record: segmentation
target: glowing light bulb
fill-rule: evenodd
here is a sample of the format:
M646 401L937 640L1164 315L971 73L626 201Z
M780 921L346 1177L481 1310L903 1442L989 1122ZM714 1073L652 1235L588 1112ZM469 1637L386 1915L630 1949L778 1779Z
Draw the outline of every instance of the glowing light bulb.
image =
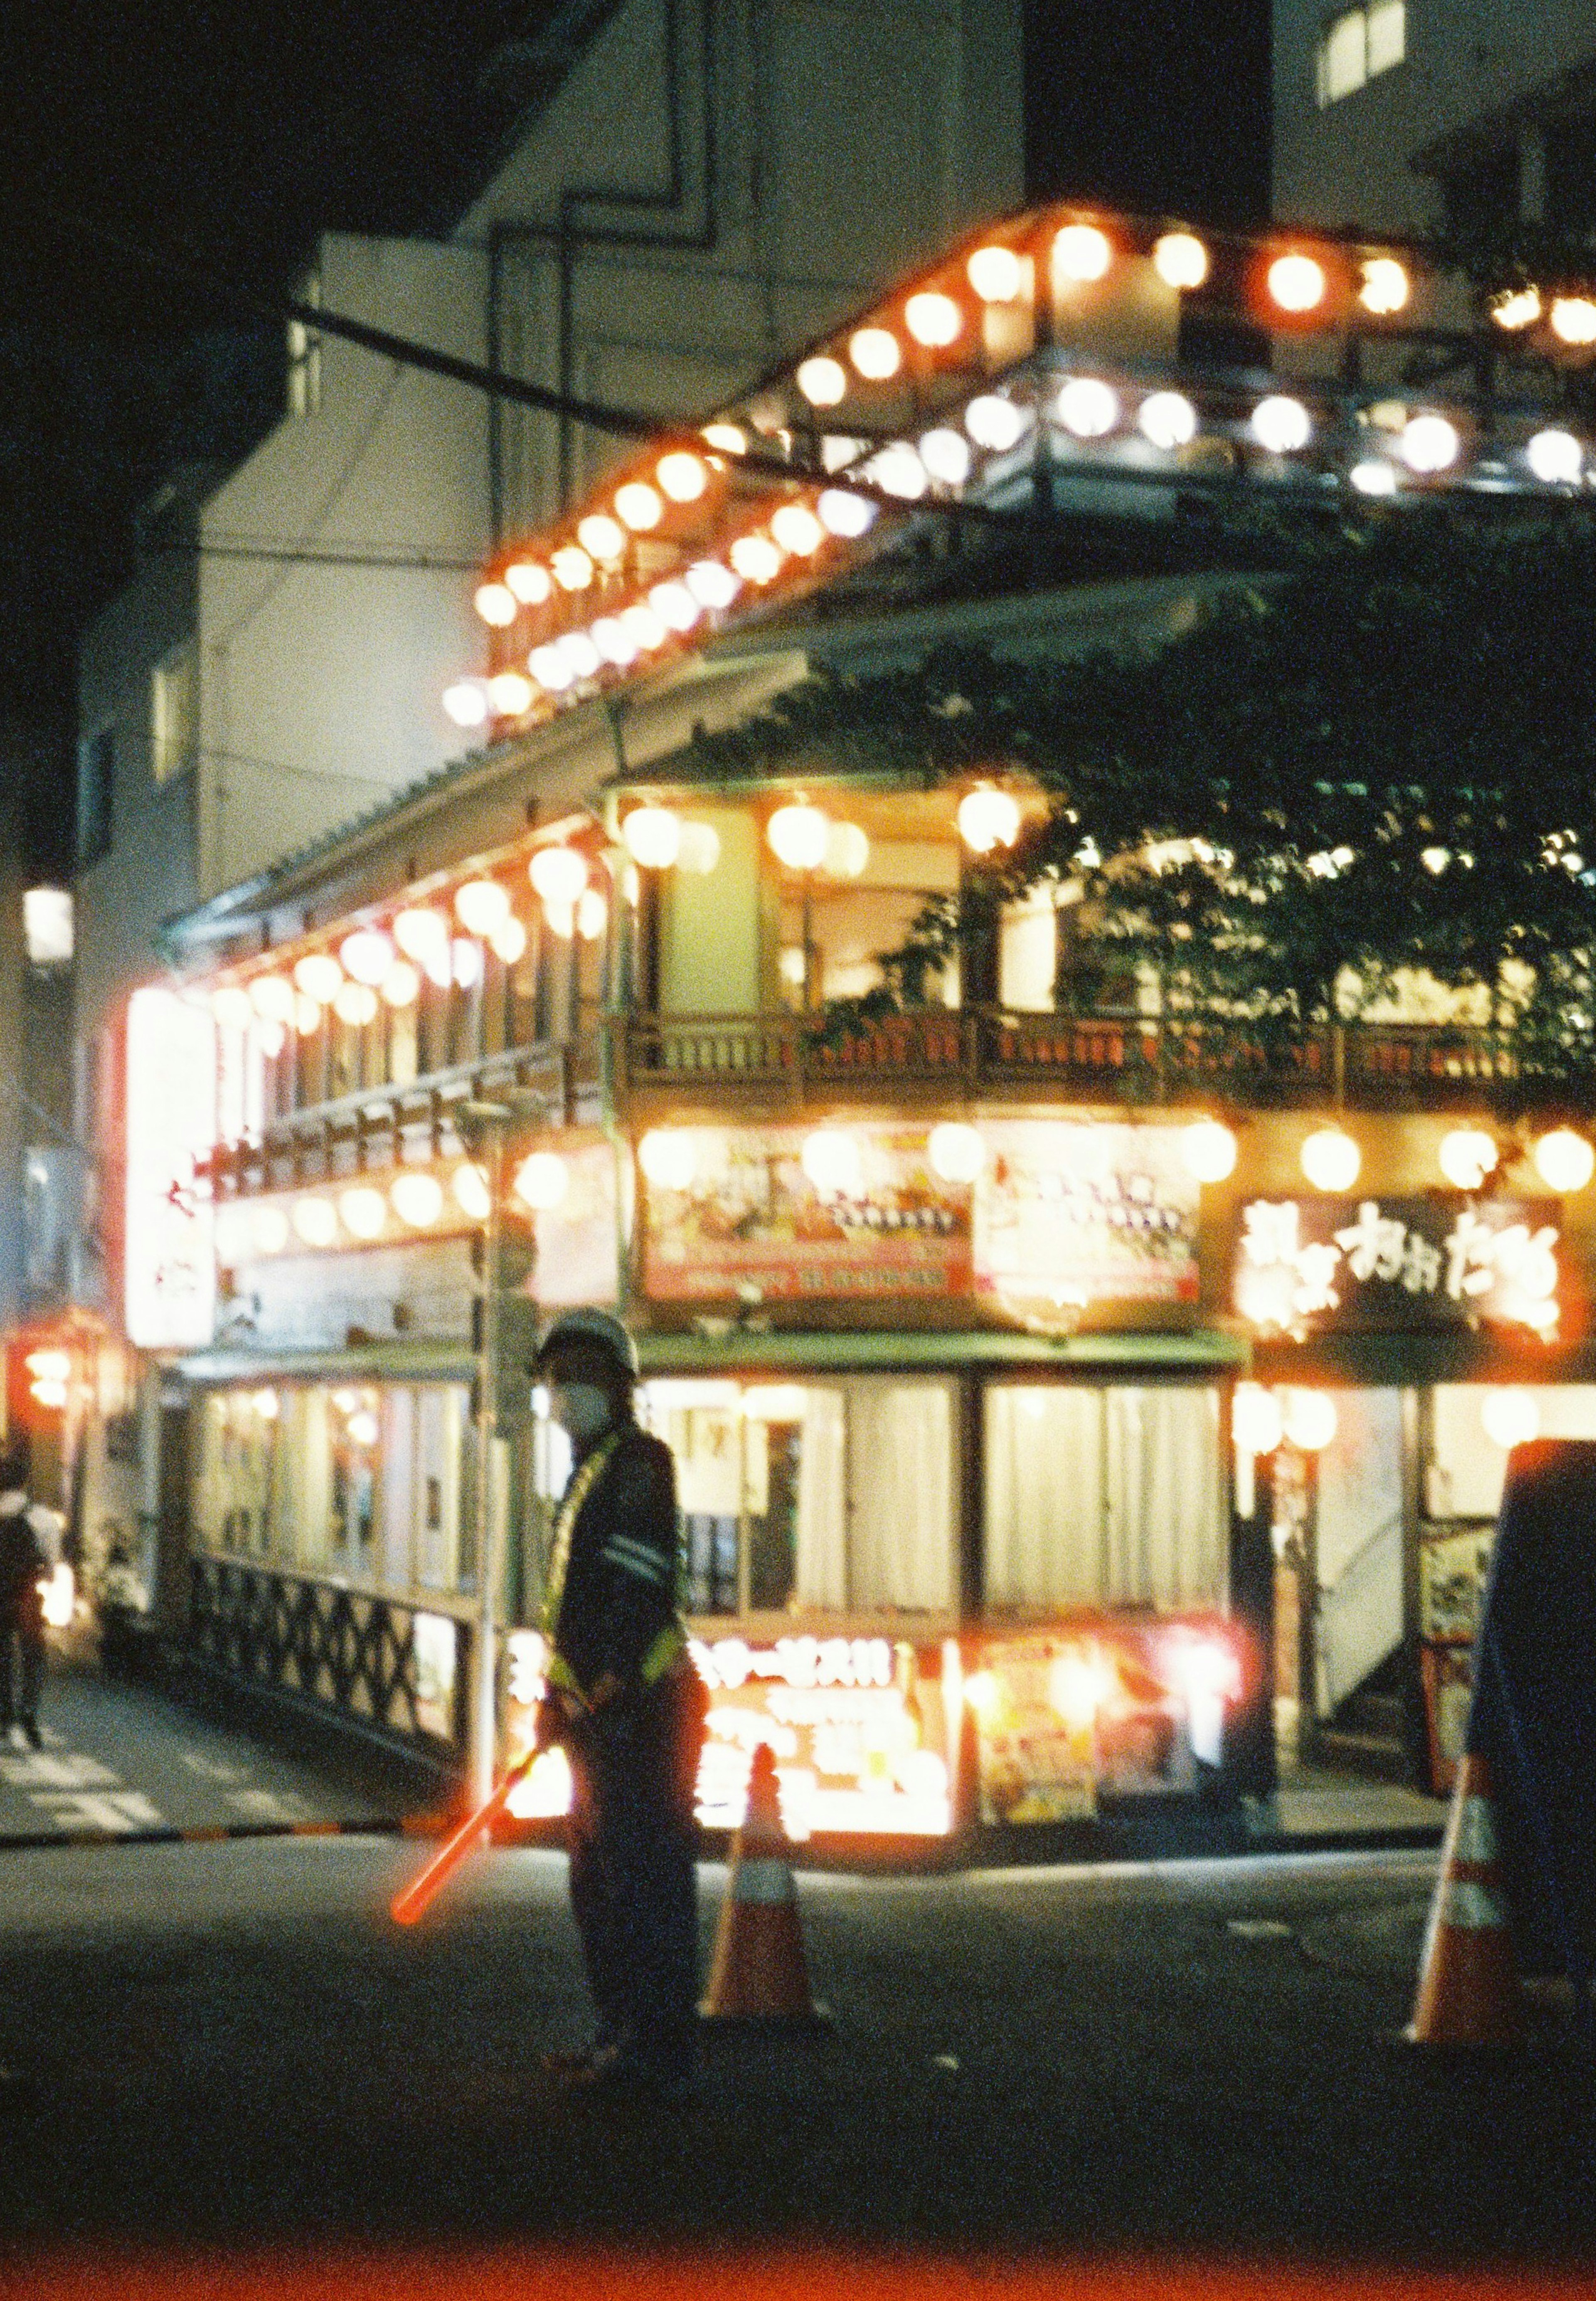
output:
M957 339L963 328L963 314L955 298L938 291L922 291L911 296L905 304L904 315L908 332L922 347L938 349L949 347Z
M345 979L343 970L337 959L327 952L311 952L297 961L294 967L294 978L298 990L322 1007L330 1003Z
M932 1129L927 1144L929 1160L934 1173L942 1180L957 1185L971 1185L980 1176L986 1161L983 1138L973 1125L961 1122L943 1122Z
M1007 303L1017 299L1023 292L1025 274L1021 258L1012 248L993 243L975 249L966 261L966 276L973 291L985 303Z
M302 1199L295 1202L291 1214L293 1228L304 1243L313 1248L324 1248L332 1244L338 1236L338 1220L337 1212L330 1201L314 1197Z
M504 581L514 598L523 605L539 606L547 603L552 594L552 580L547 569L536 562L514 562L505 569Z
M619 616L600 616L590 626L589 636L604 660L620 668L626 668L636 659L639 649Z
M802 503L791 502L780 506L771 517L770 529L774 540L787 552L798 556L811 556L826 540L826 530L814 512Z
M656 478L664 495L673 502L682 504L698 500L705 492L708 483L708 472L701 457L687 450L679 449L669 452L661 457L656 468Z
M915 450L906 442L892 442L873 457L866 468L868 476L885 492L906 500L916 500L925 493L929 484L928 476Z
M1540 1137L1533 1147L1535 1166L1548 1187L1560 1195L1575 1193L1585 1188L1596 1168L1596 1150L1584 1136L1567 1127L1558 1127Z
M1283 1434L1286 1442L1299 1452L1317 1453L1333 1444L1340 1423L1334 1401L1324 1392L1295 1385L1285 1390L1283 1404Z
M1155 269L1167 286L1182 290L1199 288L1208 275L1209 261L1207 251L1203 242L1191 232L1173 231L1162 235L1154 246L1152 254Z
M849 339L848 356L856 372L867 381L885 381L896 374L901 364L902 351L897 338L890 330L878 326L866 326L856 330Z
M668 635L666 628L652 607L642 602L636 602L623 610L620 618L623 628L639 652L646 652L662 646Z
M464 730L481 725L489 716L489 706L484 686L479 682L460 680L444 690L440 699L444 711L455 724Z
M397 1217L410 1227L419 1229L430 1227L440 1219L445 1203L443 1187L434 1175L415 1170L398 1175L389 1187L389 1199Z
M1112 246L1105 234L1095 226L1077 224L1065 227L1057 234L1053 244L1052 259L1055 271L1060 277L1082 285L1100 279L1107 272L1112 258Z
M452 941L450 953L451 980L457 988L469 991L481 983L484 973L484 960L481 944L478 941L458 936Z
M494 711L504 717L519 717L531 708L536 691L531 680L524 674L513 670L506 670L491 675L487 683L489 699Z
M394 939L400 951L435 982L447 982L449 927L446 916L425 906L410 906L397 913L393 923Z
M509 891L497 880L479 878L463 883L455 891L454 907L456 918L469 934L488 936L509 916L512 907Z
M223 983L212 992L210 1002L213 1016L219 1026L225 1030L240 1031L247 1029L255 1018L255 1010L247 991L238 984Z
M713 825L700 821L685 821L681 825L678 867L695 875L708 876L717 868L722 850L720 836Z
M691 595L704 609L714 612L723 611L732 603L741 587L740 580L729 568L717 560L703 560L691 564L685 572L682 579Z
M667 629L681 634L687 632L698 619L703 610L691 590L684 582L673 580L656 584L648 593L648 604Z
M555 578L562 589L573 593L589 588L593 581L594 563L588 552L578 544L564 544L551 554L551 565Z
M814 1190L822 1197L858 1196L863 1191L863 1168L858 1143L853 1135L837 1127L822 1127L806 1136L799 1156L803 1171Z
M742 428L731 423L717 422L704 425L700 434L706 445L723 455L742 456L748 452L748 438Z
M479 586L474 595L475 609L483 622L492 627L504 628L514 622L518 610L518 602L506 584L491 580Z
M960 799L957 818L960 836L973 853L984 855L999 847L1012 847L1018 836L1022 818L1019 805L1011 793L983 783Z
M840 879L858 878L867 866L870 855L870 841L863 827L851 822L831 822L822 866L828 875Z
M296 994L294 985L285 975L263 975L255 977L248 985L248 995L255 1014L263 1021L287 1025L294 1023L296 1011Z
M1398 444L1399 453L1415 473L1430 474L1444 470L1456 461L1461 444L1457 428L1445 418L1431 413L1414 416L1407 423Z
M577 933L585 941L591 942L598 941L605 934L608 919L608 903L605 895L596 887L589 887L583 891L575 907L574 922Z
M399 1009L414 1003L420 994L421 978L418 969L407 959L397 958L378 987L380 998L391 1008Z
M1596 301L1587 297L1565 297L1555 298L1550 307L1550 322L1552 332L1563 342L1572 347L1583 347L1596 342Z
M577 531L579 542L596 562L613 563L622 556L626 546L626 532L616 520L603 512L587 515L578 522Z
M1503 290L1493 298L1491 306L1491 316L1498 326L1509 332L1520 331L1539 321L1542 314L1542 300L1537 289L1531 284L1520 288Z
M643 805L630 811L621 824L623 841L634 862L645 868L665 869L675 864L681 849L682 822L673 809L655 805Z
M696 1136L688 1129L668 1128L652 1130L643 1136L638 1146L638 1161L646 1180L654 1189L681 1192L689 1189L697 1175L698 1159Z
M333 1011L339 1020L351 1028L365 1028L375 1019L379 1009L378 992L371 984L354 981L345 981L338 991L332 1002Z
M563 634L554 644L573 681L581 681L593 677L600 667L601 656L589 633L572 630Z
M970 445L962 434L948 428L937 428L925 432L918 441L917 450L922 463L933 481L950 487L961 487L968 477L972 461Z
M982 394L971 400L965 412L965 427L973 443L990 453L1006 453L1016 445L1030 428L1032 419L1031 410L997 394Z
M1137 414L1138 426L1154 446L1169 452L1191 442L1197 431L1198 419L1195 406L1184 395L1174 391L1160 391L1150 395L1141 403Z
M574 683L574 675L557 646L548 642L532 649L528 659L530 672L541 686L552 693L562 693Z
M564 1159L551 1151L537 1151L529 1156L518 1168L512 1186L515 1195L534 1211L552 1211L564 1202L570 1190L570 1174Z
M805 398L814 406L828 407L839 405L847 395L848 381L846 372L838 359L824 355L813 356L802 363L797 370L796 381Z
M1379 316L1391 315L1404 308L1409 300L1410 282L1406 268L1393 257L1375 257L1365 261L1358 294L1360 303L1372 314Z
M778 808L769 819L766 834L772 850L787 868L800 872L817 870L824 861L831 822L821 809L801 800Z
M529 940L527 928L519 917L511 915L488 938L489 946L501 963L507 966L516 966L525 954Z
M279 1254L288 1246L291 1234L290 1219L280 1206L265 1205L253 1209L250 1217L251 1241L255 1252L264 1256Z
M486 1221L490 1211L491 1199L486 1169L475 1163L466 1162L455 1168L451 1186L457 1204L469 1220L478 1223Z
M352 933L340 943L339 957L346 974L356 983L374 987L385 977L395 958L395 946L391 936L379 929L365 926Z
M1286 395L1269 395L1260 401L1251 414L1250 427L1257 441L1272 454L1285 455L1305 448L1312 436L1312 423L1308 410L1299 400Z
M784 563L784 555L771 539L759 533L740 536L732 542L728 555L733 569L745 580L764 586L775 579Z
M544 902L567 907L575 904L589 879L587 858L575 849L564 844L542 847L532 855L528 866L530 883Z
M866 498L844 489L829 489L822 492L815 506L817 516L830 533L842 540L856 540L867 532L877 516L877 506Z
M1315 1131L1301 1145L1299 1158L1305 1176L1316 1191L1334 1194L1350 1190L1361 1168L1361 1152L1356 1142L1341 1128L1330 1127Z
M1494 1171L1500 1159L1495 1140L1483 1130L1462 1128L1448 1131L1439 1147L1438 1160L1443 1177L1456 1188L1471 1192L1479 1190L1487 1176Z
M1238 1146L1233 1131L1218 1121L1206 1118L1191 1123L1182 1130L1181 1156L1189 1174L1200 1184L1214 1184L1227 1179L1237 1164Z
M386 1227L389 1211L387 1200L381 1192L368 1185L359 1185L341 1192L338 1204L338 1216L353 1237L368 1242L379 1237Z
M1481 1405L1481 1420L1487 1435L1503 1451L1509 1452L1517 1446L1533 1443L1540 1432L1541 1421L1539 1404L1532 1390L1515 1385L1487 1389Z
M1104 436L1115 427L1119 416L1118 397L1107 384L1093 377L1072 377L1061 388L1056 404L1058 417L1067 430L1079 438L1095 438Z
M614 500L615 512L626 526L635 531L646 531L658 525L664 515L664 504L658 492L646 482L635 481L623 483L616 491Z
M1236 1384L1233 1398L1232 1424L1233 1441L1238 1453L1258 1456L1274 1452L1283 1438L1283 1418L1280 1402L1273 1392L1254 1382L1245 1381Z
M1281 310L1296 314L1312 310L1323 301L1328 286L1324 268L1316 260L1298 251L1278 256L1268 268L1267 281L1270 295Z
M1555 428L1541 431L1533 436L1525 447L1525 457L1533 476L1543 485L1578 485L1583 475L1584 453L1581 441L1572 433Z
M1348 473L1349 483L1356 491L1366 497L1389 497L1397 493L1398 473L1390 463L1379 458L1366 458L1354 464Z

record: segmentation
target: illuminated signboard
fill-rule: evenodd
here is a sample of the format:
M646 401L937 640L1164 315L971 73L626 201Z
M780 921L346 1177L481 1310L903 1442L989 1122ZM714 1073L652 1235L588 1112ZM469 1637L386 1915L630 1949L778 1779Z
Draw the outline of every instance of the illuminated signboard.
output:
M1303 1337L1312 1333L1352 1329L1404 1330L1467 1327L1484 1321L1522 1326L1545 1339L1556 1335L1559 1318L1558 1201L1487 1198L1464 1204L1438 1198L1362 1199L1318 1197L1256 1201L1243 1207L1234 1268L1235 1309L1262 1332Z
M650 1182L646 1189L645 1285L655 1300L725 1299L750 1288L771 1299L897 1295L944 1296L967 1289L970 1279L970 1190L939 1178L930 1165L926 1128L852 1125L823 1128L694 1129L690 1134L692 1166L677 1188Z
M880 1638L794 1636L760 1646L735 1637L691 1644L691 1655L709 1693L707 1728L695 1799L698 1820L706 1828L733 1829L743 1821L754 1750L764 1743L773 1750L784 1826L795 1842L827 1833L945 1836L952 1828L951 1772L957 1762L957 1738L949 1749L947 1721L960 1717L959 1663L954 1641L923 1660L913 1648ZM519 1630L510 1636L507 1732L512 1762L531 1747L544 1684L545 1644L538 1633ZM564 1753L546 1752L511 1796L510 1812L522 1819L550 1818L568 1812L572 1781Z
M976 1290L1020 1302L1032 1298L1079 1308L1107 1301L1195 1301L1199 1288L1197 1249L1200 1190L1182 1160L1181 1128L1022 1119L982 1126L987 1160L975 1191L973 1264Z
M155 1351L183 1350L209 1344L214 1332L215 1278L212 1205L195 1185L196 1166L214 1147L217 1092L215 1027L207 1007L161 988L146 987L132 993L127 1018L127 1109L125 1321L129 1339L138 1347Z

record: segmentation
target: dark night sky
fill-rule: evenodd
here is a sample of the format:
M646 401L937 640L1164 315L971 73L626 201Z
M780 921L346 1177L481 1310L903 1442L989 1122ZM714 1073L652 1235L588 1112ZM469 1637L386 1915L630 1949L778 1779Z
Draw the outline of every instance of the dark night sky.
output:
M398 231L447 218L507 86L502 73L483 82L488 61L550 13L550 0L387 0L377 9L348 0L39 0L0 11L0 716L22 715L54 741L59 768L32 796L29 829L41 866L61 868L67 858L74 636L127 568L127 515L175 450L242 445L268 416L276 345L238 333L236 315L193 288L66 238L43 211L49 202L271 293L280 289L322 227ZM1104 8L1099 0L1029 0L1028 162L1034 195L1071 194L1217 221L1258 220L1267 209L1267 0L1143 0L1134 8Z

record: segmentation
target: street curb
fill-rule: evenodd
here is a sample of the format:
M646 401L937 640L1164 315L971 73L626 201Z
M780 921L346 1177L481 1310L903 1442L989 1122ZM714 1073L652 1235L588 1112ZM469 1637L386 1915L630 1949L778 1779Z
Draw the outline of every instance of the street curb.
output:
M396 1819L378 1817L356 1821L329 1820L280 1823L238 1823L185 1828L165 1825L114 1831L88 1830L0 1833L0 1851L142 1845L202 1844L282 1837L381 1837L430 1838L441 1837L448 1825L436 1817Z

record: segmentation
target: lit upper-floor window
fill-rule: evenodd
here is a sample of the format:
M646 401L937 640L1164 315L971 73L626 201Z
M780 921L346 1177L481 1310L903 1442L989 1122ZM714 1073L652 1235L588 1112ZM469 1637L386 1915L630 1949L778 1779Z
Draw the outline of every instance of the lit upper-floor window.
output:
M321 401L321 338L303 320L289 319L286 337L287 368L286 381L286 406L289 416L303 418L317 414ZM299 280L294 292L294 300L303 305L316 306L322 302L320 276L313 272Z
M156 666L151 675L151 773L155 783L163 783L193 766L196 755L198 713L198 666L196 648L191 640L178 645Z
M1406 51L1406 0L1370 0L1370 4L1342 10L1328 21L1316 48L1316 98L1320 109L1349 95L1383 72L1403 62Z

